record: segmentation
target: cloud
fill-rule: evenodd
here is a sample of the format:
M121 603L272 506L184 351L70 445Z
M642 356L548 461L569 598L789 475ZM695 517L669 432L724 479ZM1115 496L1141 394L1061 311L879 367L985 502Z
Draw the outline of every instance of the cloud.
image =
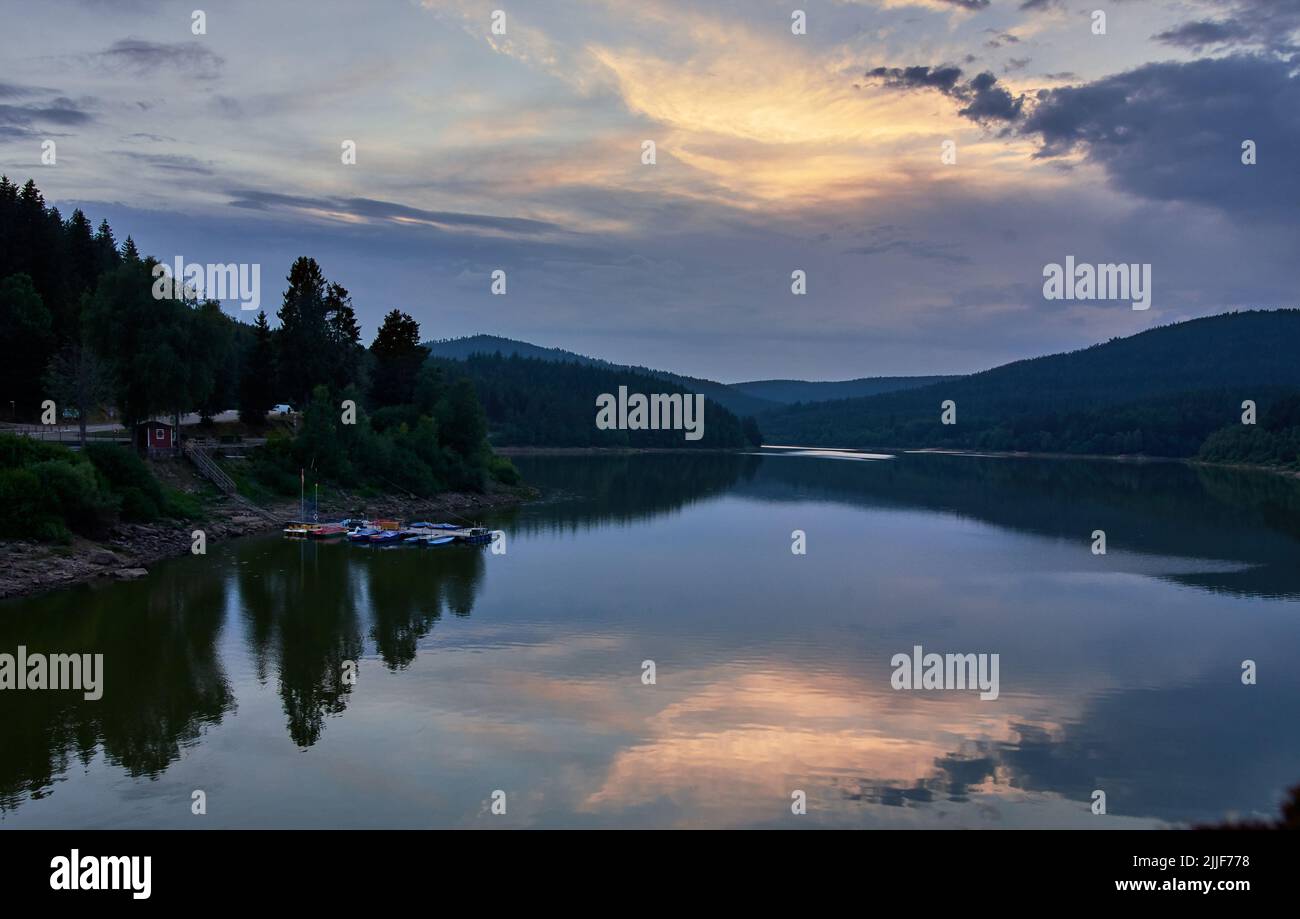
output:
M971 258L951 251L952 246L911 240L894 240L881 243L858 247L854 247L843 250L843 254L849 254L869 256L892 253L899 253L916 258L944 262L950 264L970 264Z
M1210 45L1242 40L1250 36L1250 30L1239 23L1230 22L1196 21L1189 22L1157 34L1153 37L1167 44L1195 49Z
M35 95L41 95L54 94L56 90L46 88L10 83L0 82L0 98L17 98Z
M218 76L225 60L200 41L164 43L134 38L118 40L105 50L92 55L93 59L109 69L141 76L165 69L185 73L196 79L212 79Z
M1300 3L1295 0L1234 0L1226 11L1228 18L1217 20L1193 20L1156 34L1153 38L1171 46L1186 48L1196 51L1217 46L1233 49L1256 47L1287 56L1300 51L1294 37L1300 26Z
M200 160L190 155L180 154L154 154L132 151L114 150L113 155L124 157L141 164L165 171L199 175L215 175L211 162Z
M45 126L74 127L90 123L94 118L85 108L83 104L64 96L58 96L44 103L22 104L0 104L0 138L13 139L37 136L49 132L41 130Z
M955 66L913 66L902 68L876 67L865 75L885 88L905 90L916 89L934 89L965 105L957 114L979 123L998 121L1009 122L1017 120L1022 114L1025 103L1024 95L1015 96L998 84L997 77L990 72L982 72L965 83L961 82L963 71Z
M871 237L871 241L864 245L843 249L842 254L869 256L897 253L919 259L942 262L953 265L971 263L971 259L967 256L955 251L956 245L952 243L937 243L917 240L901 235L900 228L892 225L873 227L867 234Z
M391 202L359 197L343 198L339 197L315 198L252 190L230 191L232 206L256 210L287 208L316 212L344 218L430 224L437 226L525 235L562 231L561 227L553 223L531 219L446 211L427 210Z
M985 42L985 47L992 49L996 49L1005 44L1017 44L1021 42L1020 38L1011 33L990 28L984 30L985 33L994 35L993 38Z
M1056 157L1077 151L1104 168L1117 187L1149 199L1195 202L1246 218L1268 216L1294 221L1295 202L1300 199L1300 172L1294 170L1291 153L1300 147L1300 79L1286 62L1262 55L1238 55L1183 63L1167 62L1150 64L1082 86L1043 91L1034 110L1025 120L1021 132L1041 138L1040 158ZM1258 145L1258 166L1241 164L1241 142L1250 139Z

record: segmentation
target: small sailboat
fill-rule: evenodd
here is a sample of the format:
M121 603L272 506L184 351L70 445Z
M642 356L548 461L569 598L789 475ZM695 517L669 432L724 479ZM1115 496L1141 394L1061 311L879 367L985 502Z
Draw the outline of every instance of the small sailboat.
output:
M283 532L286 537L297 538L306 538L312 528L312 524L298 521L292 521L285 524Z
M320 524L311 528L307 534L308 538L315 539L326 539L344 536L348 531L344 526L337 524Z

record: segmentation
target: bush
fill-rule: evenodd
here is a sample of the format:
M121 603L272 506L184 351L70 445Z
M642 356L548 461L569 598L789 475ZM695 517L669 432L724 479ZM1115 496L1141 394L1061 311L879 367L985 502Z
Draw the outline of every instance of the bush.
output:
M47 541L66 542L71 535L56 514L42 501L41 484L35 473L29 469L5 468L0 471L0 536L34 538Z
M24 468L0 469L0 534L12 537L32 538L45 541L66 542L73 531L95 536L110 525L118 510L119 499L104 488L91 465L70 454L68 459L46 459Z
M63 447L13 435L0 434L0 535L66 543L73 532L98 537L119 517L142 521L154 520L165 514L195 517L202 509L193 498L177 493L169 496L147 466L133 451L111 444L91 444L80 454Z
M93 467L83 461L46 460L29 468L38 481L42 500L52 514L60 518L67 527L75 531L91 535L100 533L109 526L118 512L120 501L109 489L103 487Z
M496 481L509 486L519 485L522 481L522 476L510 460L504 456L493 455L489 461L489 473Z
M44 460L57 459L68 459L75 456L69 449L57 444L47 443L28 437L5 433L0 433L0 469L11 469L28 467Z
M89 444L83 453L103 477L113 491L121 496L121 513L127 519L145 521L156 519L168 510L168 503L162 487L143 460L134 451L112 444Z

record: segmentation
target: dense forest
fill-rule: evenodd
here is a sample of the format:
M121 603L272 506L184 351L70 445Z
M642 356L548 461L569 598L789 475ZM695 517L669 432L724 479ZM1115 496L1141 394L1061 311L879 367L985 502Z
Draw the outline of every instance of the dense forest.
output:
M504 445L661 448L737 448L759 444L762 437L753 418L739 419L731 412L707 398L704 403L703 438L686 441L681 430L600 430L595 424L597 396L617 393L620 386L626 386L629 393L681 393L684 397L697 391L628 369L499 354L469 354L464 360L433 360L433 366L445 368L448 375L463 375L472 381L487 414L493 443Z
M546 348L522 341L490 335L476 335L466 337L425 342L433 357L462 361L476 354L517 356L555 363L572 363L615 371L626 372L667 381L693 393L699 393L740 417L751 416L776 407L779 403L744 392L736 386L701 378L687 376L637 365L623 365L557 348Z
M364 344L348 290L324 277L316 261L302 256L290 267L275 328L261 312L251 324L235 321L215 301L157 296L154 259L141 254L129 236L120 246L106 220L95 228L79 208L66 218L47 204L33 180L20 187L0 176L0 320L6 329L6 359L0 366L11 421L36 422L43 400L54 400L60 419L80 418L84 445L86 421L110 407L129 430L141 420L196 412L205 418L237 405L244 423L260 429L274 404L289 403L303 411L294 435L274 433L255 461L250 488L296 495L300 467L319 480L382 490L395 486L425 496L448 488L482 490L492 477L511 482L518 478L510 464L493 456L486 440L486 421L471 383L428 363L418 322L400 310L389 311L370 346ZM31 485L30 474L43 474L42 492L100 482L53 517L45 530L57 535L70 526L93 530L115 512L148 516L149 506L104 489L104 462L7 447L6 467L0 469L0 493L13 497ZM164 512L167 501L153 500L155 512ZM56 483L50 463L63 465ZM348 399L355 408L354 417L344 416Z
M915 447L1192 457L1206 447L1215 456L1227 456L1227 451L1277 456L1277 461L1295 462L1282 426L1251 433L1224 433L1209 441L1219 429L1241 427L1242 401L1253 400L1265 420L1272 409L1300 390L1300 310L1234 312L1162 327L1074 352L1022 361L930 386L858 399L795 405L762 414L758 420L770 442L847 447ZM955 402L955 424L942 424L943 401Z
M1212 433L1200 448L1197 458L1203 461L1228 464L1275 465L1300 470L1300 393L1279 397L1266 407L1255 425L1233 424Z

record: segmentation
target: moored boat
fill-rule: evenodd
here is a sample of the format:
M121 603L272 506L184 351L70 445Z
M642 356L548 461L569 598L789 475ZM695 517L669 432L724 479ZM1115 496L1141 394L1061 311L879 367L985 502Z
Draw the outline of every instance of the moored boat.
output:
M473 527L456 531L454 537L457 542L474 545L485 545L490 543L492 539L492 532L484 527Z
M428 547L446 545L451 544L455 542L455 537L451 535L441 534L429 534L427 535L419 535L408 537L405 541L406 543L422 547Z

